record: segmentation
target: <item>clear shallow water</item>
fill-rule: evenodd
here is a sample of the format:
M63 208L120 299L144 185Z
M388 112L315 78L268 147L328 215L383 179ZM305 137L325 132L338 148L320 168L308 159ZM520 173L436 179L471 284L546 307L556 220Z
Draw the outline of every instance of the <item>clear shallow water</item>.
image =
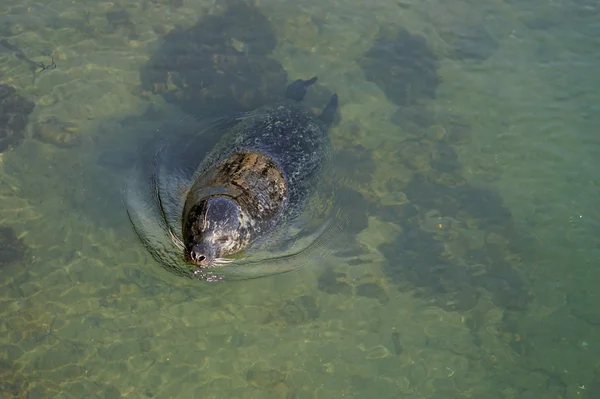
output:
M381 397L592 398L598 395L598 293L597 130L598 9L594 3L574 2L381 3L377 7L349 1L326 7L319 2L263 2L258 7L271 20L278 42L273 54L292 78L319 75L319 81L340 95L342 119L331 135L338 149L349 151L348 162L361 167L349 173L352 188L367 198L356 210L356 238L362 249L354 259L333 258L296 273L245 282L196 285L165 273L144 251L129 228L119 195L126 155L151 135L158 125L182 117L181 111L158 96L140 92L140 68L159 49L157 38L178 24L188 29L212 6L186 2L179 8L161 2L112 4L108 3L32 5L30 10L19 3L1 10L7 31L1 34L36 62L46 62L53 53L58 69L38 73L34 82L28 64L6 51L0 53L0 77L36 103L29 127L51 115L78 125L82 145L65 149L28 137L16 150L2 153L0 225L10 227L29 249L28 260L1 268L0 391L6 397L119 397L192 398ZM405 117L394 124L397 107L365 74L357 61L374 45L381 25L397 23L412 33L421 33L439 57L437 97L425 104L435 115L432 128ZM426 169L427 148L436 140L414 141L422 130L435 139L441 129L451 133L452 122L469 126L467 135L451 143L470 187L490 189L494 193L465 201L458 216L433 211L440 191L425 191L426 185L408 185L413 175ZM457 284L485 232L493 243L506 238L511 244L492 261L506 260L510 267L492 269L495 279L471 279L467 287ZM436 270L422 254L439 253L441 241L450 265ZM415 225L401 207L406 196L424 211ZM493 198L499 197L510 212L513 229L498 231L506 219ZM132 25L117 17L110 26L106 12L118 11L120 6L129 11ZM475 45L457 45L456 33L478 38ZM511 300L528 291L533 299L523 307ZM483 208L485 224L467 224ZM429 275L445 271L440 285L432 285ZM482 24L496 43L481 39ZM361 208L369 207L367 227Z

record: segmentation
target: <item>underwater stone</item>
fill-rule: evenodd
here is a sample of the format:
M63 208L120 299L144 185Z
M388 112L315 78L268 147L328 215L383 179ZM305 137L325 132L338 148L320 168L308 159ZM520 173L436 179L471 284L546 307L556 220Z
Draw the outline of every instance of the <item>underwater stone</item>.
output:
M68 148L80 146L82 142L78 126L72 123L63 121L53 116L33 125L33 138L45 143L53 145L60 148Z

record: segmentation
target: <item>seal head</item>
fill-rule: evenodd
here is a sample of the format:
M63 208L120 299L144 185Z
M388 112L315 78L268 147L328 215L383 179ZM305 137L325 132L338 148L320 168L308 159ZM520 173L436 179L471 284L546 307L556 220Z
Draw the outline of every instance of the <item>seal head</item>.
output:
M235 152L200 175L187 194L182 220L182 231L183 241L179 247L183 249L185 260L200 268L210 267L233 262L225 256L240 252L266 232L270 231L279 221L287 201L287 187L286 180L277 164L265 154L251 152Z
M202 268L220 264L230 263L231 260L223 257L236 252L248 241L248 235L241 223L244 219L240 205L232 198L225 196L215 196L207 199L193 208L187 220L191 221L188 235L184 239L184 252L187 260L197 266Z

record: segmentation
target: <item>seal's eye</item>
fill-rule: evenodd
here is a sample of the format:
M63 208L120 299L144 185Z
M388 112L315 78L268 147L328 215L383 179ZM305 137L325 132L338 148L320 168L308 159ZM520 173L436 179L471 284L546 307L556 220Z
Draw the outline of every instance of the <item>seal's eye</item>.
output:
M222 236L216 240L220 243L227 243L229 240L230 239L229 236Z

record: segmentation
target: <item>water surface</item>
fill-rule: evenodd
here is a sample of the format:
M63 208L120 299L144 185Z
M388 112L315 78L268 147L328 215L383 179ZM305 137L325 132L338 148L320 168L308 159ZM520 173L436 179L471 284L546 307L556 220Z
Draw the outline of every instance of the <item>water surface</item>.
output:
M0 46L0 83L12 86L19 95L36 103L21 143L0 155L0 396L10 398L424 398L593 398L600 395L598 285L598 190L599 40L598 5L589 1L381 1L377 5L351 0L332 2L263 0L253 5L271 24L271 32L255 31L196 23L226 12L228 2L197 1L47 2L26 4L9 0L0 9L0 38L21 50ZM326 258L298 272L236 283L198 284L168 274L149 256L130 229L119 191L137 148L166 123L181 120L204 96L180 89L177 77L193 83L204 60L188 46L165 53L166 34L210 29L231 36L232 60L260 71L242 87L263 90L258 98L231 94L241 108L271 99L284 81L317 75L323 87L306 100L315 108L330 91L339 93L341 119L331 132L346 183L353 252ZM157 68L177 56L181 63L167 85ZM52 117L62 122L42 134L34 127ZM33 73L30 61L58 67ZM227 91L233 81L224 80L212 88Z

